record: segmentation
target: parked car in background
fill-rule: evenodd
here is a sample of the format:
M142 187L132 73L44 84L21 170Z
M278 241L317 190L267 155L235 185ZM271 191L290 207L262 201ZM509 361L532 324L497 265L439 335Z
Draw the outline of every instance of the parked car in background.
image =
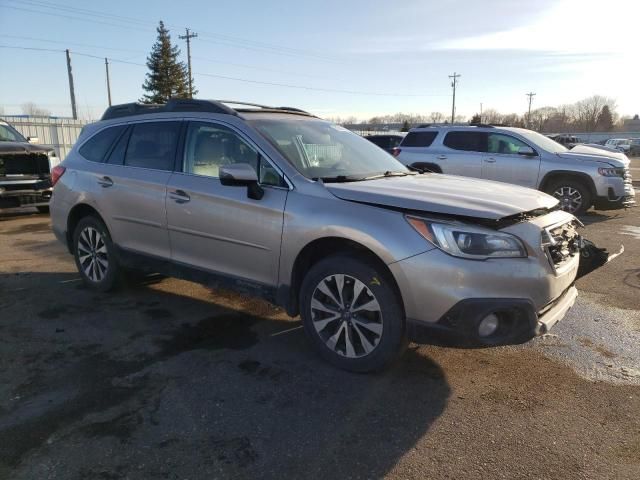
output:
M558 198L563 209L572 213L581 214L592 206L598 209L617 209L635 205L635 193L633 188L628 158L624 154L580 145L570 150L545 136L530 130L509 127L438 125L424 126L412 129L394 153L403 164L421 169L516 184L544 191Z
M393 153L394 148L398 146L404 138L406 136L403 134L377 134L373 135L367 135L363 137L375 144L389 153Z
M558 143L570 149L577 145L584 143L584 141L578 137L574 135L566 134L552 134L547 136Z
M614 148L624 153L630 152L631 140L629 139L619 139L621 138L615 139L608 139L604 145L608 147Z
M630 145L630 149L628 153L631 156L640 156L640 138L632 138L631 141Z
M566 314L578 294L574 285L582 246L574 215L556 209L558 201L547 194L518 186L459 177L414 172L368 141L342 127L294 109L200 100L171 100L165 106L132 104L109 107L100 121L87 127L63 163L55 168L51 214L54 233L73 255L82 280L91 288L105 292L114 286L123 266L146 266L156 271L257 294L285 308L292 317L300 313L307 336L321 355L338 367L356 371L379 370L399 355L416 330L435 328L482 346L518 342L544 333Z
M59 162L54 150L49 147L36 145L38 138L25 138L15 129L6 122L0 121L0 208L14 208L26 206L36 207L40 212L48 212L50 199L52 190L51 171Z

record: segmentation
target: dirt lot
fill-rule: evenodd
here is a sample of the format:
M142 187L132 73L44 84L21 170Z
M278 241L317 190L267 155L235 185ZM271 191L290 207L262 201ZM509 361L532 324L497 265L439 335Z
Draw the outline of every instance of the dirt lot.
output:
M178 280L149 277L111 294L96 294L82 287L71 258L50 234L48 216L0 214L0 478L120 479L165 478L508 478L640 478L640 208L624 212L594 213L585 217L587 237L614 250L623 242L627 251L619 259L578 282L581 294L575 308L550 334L523 346L476 350L414 344L396 367L379 375L353 375L328 367L311 350L296 319L290 319L271 305Z

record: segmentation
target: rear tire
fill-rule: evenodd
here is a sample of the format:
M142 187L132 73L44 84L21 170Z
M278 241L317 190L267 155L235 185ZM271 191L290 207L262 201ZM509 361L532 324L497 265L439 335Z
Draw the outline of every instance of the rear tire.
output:
M104 292L111 290L116 286L120 270L116 257L114 247L107 228L101 220L94 216L86 216L79 221L74 231L73 238L73 252L77 268L84 283L93 290Z
M324 259L314 265L305 276L300 291L300 311L306 333L321 356L336 367L353 372L367 372L380 370L389 365L404 352L407 342L404 314L399 296L392 282L381 268L365 260L341 255L336 255Z
M588 187L583 183L577 180L571 179L559 179L551 182L544 191L560 200L560 208L575 215L579 215L583 214L591 207L592 201L592 196Z

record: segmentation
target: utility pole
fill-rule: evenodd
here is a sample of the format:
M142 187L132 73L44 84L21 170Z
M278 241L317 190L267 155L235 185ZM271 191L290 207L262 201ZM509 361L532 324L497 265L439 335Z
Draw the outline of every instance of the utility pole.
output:
M110 84L109 69L109 65L108 60L105 56L106 81L108 97L108 105L111 106L112 104L111 95Z
M451 122L453 125L455 118L455 100L456 92L457 80L461 75L454 72L454 74L449 76L449 78L453 79L451 85L453 90L452 109Z
M530 127L530 122L531 108L533 97L537 94L533 92L531 92L526 94L529 98L528 107L527 126L528 127Z
M483 123L482 119L483 111L483 104L484 103L480 102L480 121L481 125Z
M188 81L189 85L189 95L191 99L193 94L192 83L192 71L191 62L190 39L195 38L198 36L197 33L190 33L189 28L186 28L186 35L179 36L180 39L186 40L187 45L188 67L188 73L189 77Z
M72 113L73 119L77 119L77 113L75 95L73 78L72 71L70 53L69 49L65 49L66 56L68 75L70 94Z

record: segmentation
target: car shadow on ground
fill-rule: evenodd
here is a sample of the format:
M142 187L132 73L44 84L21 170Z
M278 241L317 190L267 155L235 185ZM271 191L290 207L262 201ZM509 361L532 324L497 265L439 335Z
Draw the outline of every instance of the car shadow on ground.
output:
M578 219L586 226L590 225L620 218L623 215L619 213L609 213L607 214L598 212L598 211L591 210L582 215L578 216Z
M410 348L399 362L385 372L367 375L346 373L325 364L312 350L298 323L270 305L250 300L231 306L224 294L194 295L193 290L208 292L199 286L161 277L144 277L113 294L100 294L87 290L75 274L23 272L16 274L0 274L2 368L0 372L0 474L20 478L381 478L415 446L445 409L451 392L442 368L422 353Z

